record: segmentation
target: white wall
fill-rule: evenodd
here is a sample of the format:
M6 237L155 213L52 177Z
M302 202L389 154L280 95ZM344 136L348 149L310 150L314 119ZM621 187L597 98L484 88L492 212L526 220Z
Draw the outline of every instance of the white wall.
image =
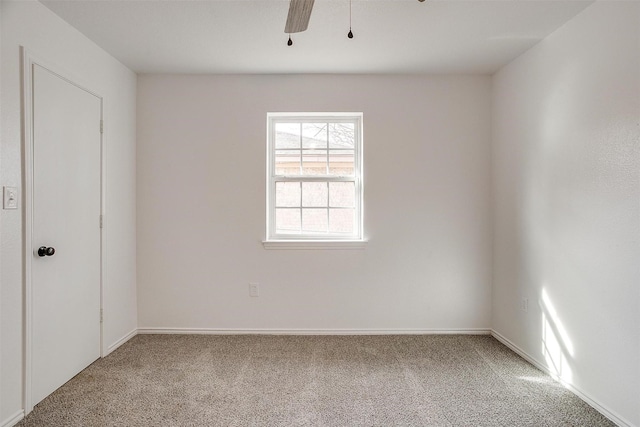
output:
M2 334L0 329L0 383L2 383L3 376L2 373L2 348L3 350L2 341ZM2 298L1 279L2 275L1 262L1 255L0 257L0 322L2 319ZM2 22L3 0L0 0L0 48L2 45ZM3 412L3 394L0 385L0 424L5 418L2 416ZM0 120L0 146L3 140L2 135L2 121ZM3 99L3 94L2 85L0 84L0 100ZM2 81L2 68L0 65L0 82ZM0 118L2 117L2 104L0 101ZM0 234L0 245L2 240L2 236ZM1 215L0 217L0 231L1 229ZM0 174L1 172L1 161L0 162ZM0 52L0 60L1 58L1 50Z
M312 75L302 76L185 76L145 75L138 79L138 307L140 328L281 329L469 329L490 327L491 235L490 202L490 78L486 76L441 77ZM260 242L265 236L266 113L285 111L363 111L364 119L365 236L370 240L365 250L343 251L307 251L265 250ZM261 283L261 296L249 298L248 282Z
M20 115L21 111L19 45L23 45L38 58L70 72L84 84L105 97L105 135L107 147L107 191L106 234L107 244L106 265L104 346L108 347L136 327L135 252L135 113L136 75L114 59L38 2L30 1L2 1L1 70L2 112L0 181L2 185L21 187L22 168ZM2 377L0 395L1 402L0 425L22 409L22 316L23 312L22 241L22 209L11 211L1 211L0 261L2 265L0 280L1 314L0 339L2 343L1 366Z
M640 285L640 133L640 2L597 2L556 32L496 74L493 80L493 165L495 228L493 307L493 328L538 361L627 424L640 426ZM529 298L528 313L519 308L521 298Z

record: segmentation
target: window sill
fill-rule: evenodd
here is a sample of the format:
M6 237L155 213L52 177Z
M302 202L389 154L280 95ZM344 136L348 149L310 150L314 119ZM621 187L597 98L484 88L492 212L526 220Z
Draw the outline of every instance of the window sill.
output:
M272 250L360 250L365 249L367 242L366 240L321 240L317 241L311 240L271 240L262 242L265 249Z

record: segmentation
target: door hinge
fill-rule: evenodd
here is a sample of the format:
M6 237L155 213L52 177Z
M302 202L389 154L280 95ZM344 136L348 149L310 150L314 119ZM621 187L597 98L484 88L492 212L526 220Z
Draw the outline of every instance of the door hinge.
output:
M102 230L103 226L103 215L100 215L99 218L99 228L101 228Z
M103 310L101 307L100 312L100 323L103 323Z
M100 134L103 134L104 130L104 123L102 119L100 122Z

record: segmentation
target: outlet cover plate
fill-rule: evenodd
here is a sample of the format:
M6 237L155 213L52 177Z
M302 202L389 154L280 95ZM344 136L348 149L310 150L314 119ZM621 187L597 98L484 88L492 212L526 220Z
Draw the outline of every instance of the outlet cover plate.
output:
M261 294L260 293L259 283L249 283L249 292L251 297L257 297Z

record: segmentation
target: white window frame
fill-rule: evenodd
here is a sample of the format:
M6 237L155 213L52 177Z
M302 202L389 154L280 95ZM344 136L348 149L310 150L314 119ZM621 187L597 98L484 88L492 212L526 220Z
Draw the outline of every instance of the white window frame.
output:
M363 231L363 124L363 113L323 113L267 113L267 180L266 239L263 243L265 248L270 249L358 249L363 247L364 240ZM354 176L302 175L275 175L275 124L279 122L289 123L298 121L306 123L321 122L328 122L332 123L343 122L354 123ZM356 231L351 235L323 233L317 234L304 233L296 234L276 234L275 213L275 194L276 182L355 182L355 211Z

